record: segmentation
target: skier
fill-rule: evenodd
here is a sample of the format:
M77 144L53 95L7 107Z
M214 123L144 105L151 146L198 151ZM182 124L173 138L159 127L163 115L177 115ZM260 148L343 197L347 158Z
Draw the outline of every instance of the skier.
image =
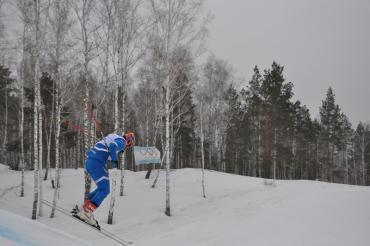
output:
M128 131L121 136L113 133L108 135L100 141L95 144L87 153L86 168L87 171L94 181L97 187L94 191L90 193L82 206L75 209L78 211L71 211L81 219L88 223L93 225L97 223L93 215L94 211L98 208L110 192L110 186L108 173L106 165L108 159L111 159L112 167L117 169L119 166L119 154L124 152L125 148L131 148L135 143L135 133Z

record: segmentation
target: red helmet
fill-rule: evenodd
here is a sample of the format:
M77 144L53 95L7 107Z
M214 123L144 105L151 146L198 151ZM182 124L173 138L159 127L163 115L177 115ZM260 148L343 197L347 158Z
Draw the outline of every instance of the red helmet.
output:
M130 148L134 146L135 142L136 141L134 132L128 131L124 133L124 137L126 141L128 149L129 148Z

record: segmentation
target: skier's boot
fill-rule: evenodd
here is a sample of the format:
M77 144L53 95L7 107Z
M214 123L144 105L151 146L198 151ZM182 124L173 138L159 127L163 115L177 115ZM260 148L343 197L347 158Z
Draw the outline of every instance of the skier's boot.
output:
M89 200L85 200L84 204L79 208L79 212L77 215L83 220L87 223L88 223L95 226L96 225L98 224L93 215L93 212L96 210L97 206Z

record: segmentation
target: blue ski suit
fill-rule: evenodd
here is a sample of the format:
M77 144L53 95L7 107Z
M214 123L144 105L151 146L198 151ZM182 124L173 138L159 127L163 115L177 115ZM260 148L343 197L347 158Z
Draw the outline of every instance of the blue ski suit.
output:
M103 201L110 192L109 176L106 165L108 159L111 159L113 163L118 160L119 154L125 150L126 144L126 140L121 136L113 133L108 135L102 140L96 143L93 148L90 149L87 154L86 169L94 181L97 187L95 190L88 195L88 199L93 202L98 208ZM116 165L112 167L117 168Z

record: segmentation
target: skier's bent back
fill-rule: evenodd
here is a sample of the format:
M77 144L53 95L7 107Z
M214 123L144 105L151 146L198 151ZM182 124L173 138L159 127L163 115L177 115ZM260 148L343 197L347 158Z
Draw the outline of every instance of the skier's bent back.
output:
M108 135L102 140L96 143L87 153L86 168L87 171L94 181L97 187L94 191L90 193L84 203L79 210L80 210L79 217L87 222L96 223L92 213L98 208L110 192L110 188L109 177L106 165L108 159L111 158L112 167L117 168L118 166L120 153L123 153L126 148L132 147L135 143L135 136L133 132L128 131L121 136L113 133Z

